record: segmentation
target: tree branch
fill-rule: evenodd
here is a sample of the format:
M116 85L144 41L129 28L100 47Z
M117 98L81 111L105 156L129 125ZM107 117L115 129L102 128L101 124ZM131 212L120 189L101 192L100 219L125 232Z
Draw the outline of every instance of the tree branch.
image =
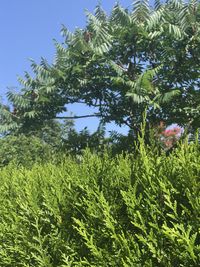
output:
M95 114L88 115L76 116L67 116L57 117L54 119L77 119L86 118L95 117L99 117L102 115L99 113Z

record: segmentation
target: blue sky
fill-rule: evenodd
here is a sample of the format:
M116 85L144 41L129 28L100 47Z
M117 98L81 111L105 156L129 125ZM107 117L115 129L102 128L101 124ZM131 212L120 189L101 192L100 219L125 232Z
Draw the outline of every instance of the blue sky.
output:
M63 24L72 31L77 27L83 28L85 24L85 20L84 9L88 9L89 11L93 11L97 3L97 0L76 0L72 1L68 0L19 0L15 1L11 0L0 0L0 34L1 38L0 47L0 95L4 97L8 87L19 87L17 80L17 75L23 76L24 71L30 71L30 64L29 59L33 58L38 64L42 56L52 63L54 57L55 51L53 43L53 38L59 41L63 41L60 34L61 24ZM86 119L75 122L78 130L87 125L91 131L95 130L98 124L96 119ZM101 2L104 9L109 12L116 2L115 0L102 0ZM88 110L81 106L74 106L69 108L78 115L88 113ZM129 7L133 1L129 0L121 0L120 2L122 6ZM115 129L115 126L112 124L108 126L108 130ZM119 132L126 132L127 128L121 128Z

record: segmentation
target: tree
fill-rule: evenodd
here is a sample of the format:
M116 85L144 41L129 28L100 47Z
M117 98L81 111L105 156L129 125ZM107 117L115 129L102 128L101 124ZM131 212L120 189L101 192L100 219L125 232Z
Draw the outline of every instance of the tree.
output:
M28 167L32 167L34 163L39 162L40 163L45 162L53 158L53 150L51 145L42 141L40 138L31 136L26 136L22 134L21 135L15 136L14 135L5 137L0 139L0 168L11 163L13 163L16 165L22 165Z
M102 9L100 5L96 7L94 14L86 12L87 22L85 29L77 29L74 33L70 33L64 26L62 32L64 39L64 44L56 43L56 56L54 64L50 65L43 59L39 65L32 61L32 68L35 74L33 78L26 72L25 79L20 79L23 88L18 94L10 92L7 95L12 107L11 111L2 105L0 114L1 126L1 131L7 132L15 130L21 132L43 125L48 120L58 118L70 119L66 116L58 117L61 113L65 112L68 104L77 103L83 103L90 107L98 108L98 112L87 116L98 116L103 123L114 121L119 125L127 124L136 135L140 130L143 111L147 110L147 122L151 125L158 124L161 120L168 124L175 123L193 128L199 127L200 97L200 76L200 3L193 0L187 3L177 0L168 1L162 5L159 1L155 1L154 8L149 7L148 0L141 0L134 3L132 10L126 10L116 3L109 17ZM73 118L75 119L82 117L81 115Z

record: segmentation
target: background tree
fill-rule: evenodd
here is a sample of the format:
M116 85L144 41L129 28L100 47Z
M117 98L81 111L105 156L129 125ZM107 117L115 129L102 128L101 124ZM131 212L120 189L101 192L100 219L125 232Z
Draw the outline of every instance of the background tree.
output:
M22 134L21 135L15 136L14 135L8 136L5 137L0 139L0 168L12 163L16 166L22 165L28 167L32 167L34 163L43 163L49 160L53 159L53 149L51 145L43 142L40 138L32 136L26 136Z
M116 3L109 17L102 9L100 5L97 6L93 14L86 12L87 22L85 29L77 29L74 33L70 33L64 26L62 32L64 39L64 44L56 44L56 56L54 64L49 65L43 58L39 65L33 62L32 67L35 77L25 74L25 79L20 79L23 86L19 94L8 92L8 99L13 107L10 111L2 105L0 114L1 124L1 131L5 132L15 130L23 132L40 127L48 121L59 117L61 113L65 112L68 104L77 103L83 103L90 107L95 107L99 111L88 116L97 116L104 124L113 121L119 125L128 125L135 135L139 132L143 111L147 110L147 122L151 125L155 125L162 120L167 124L176 123L182 126L194 129L199 126L200 96L199 88L200 38L200 6L198 1L190 1L186 3L176 0L168 1L162 4L157 0L153 8L149 7L148 0L134 2L132 10L126 10ZM73 118L87 117L81 115ZM59 118L68 118L63 116Z

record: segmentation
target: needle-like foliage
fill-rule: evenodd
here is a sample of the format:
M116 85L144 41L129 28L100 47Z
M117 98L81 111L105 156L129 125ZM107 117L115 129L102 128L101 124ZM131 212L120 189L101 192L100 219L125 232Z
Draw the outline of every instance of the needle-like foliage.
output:
M139 139L140 143L137 154L119 155L113 158L106 152L100 156L93 154L87 150L82 157L74 159L70 158L62 159L60 163L35 164L31 170L10 165L0 170L1 183L0 188L0 266L5 267L36 266L40 267L97 266L116 266L123 267L136 266L140 267L147 266L157 267L186 266L190 267L199 266L200 258L200 187L199 183L200 169L200 148L197 143L189 145L186 141L169 156L164 153L159 154L154 147L145 147L144 142L144 131Z

